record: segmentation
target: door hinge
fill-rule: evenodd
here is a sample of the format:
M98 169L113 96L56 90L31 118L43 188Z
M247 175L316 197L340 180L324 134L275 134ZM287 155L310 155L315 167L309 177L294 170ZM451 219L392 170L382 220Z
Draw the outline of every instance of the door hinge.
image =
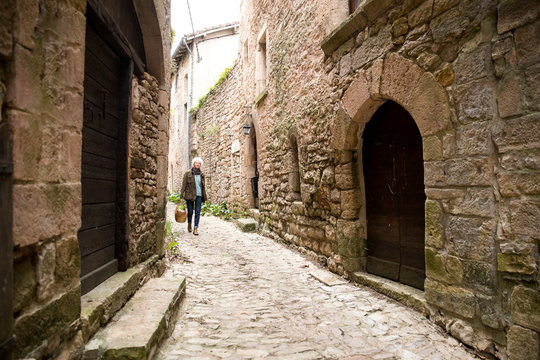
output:
M13 163L9 162L0 161L0 175L8 175L13 173Z

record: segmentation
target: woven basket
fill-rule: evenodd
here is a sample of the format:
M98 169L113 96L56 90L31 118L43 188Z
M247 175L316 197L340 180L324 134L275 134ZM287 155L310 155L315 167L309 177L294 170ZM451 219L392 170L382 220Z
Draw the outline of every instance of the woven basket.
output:
M179 208L181 206L177 206L177 207L175 211L175 220L178 222L182 223L186 221L187 217L187 211Z

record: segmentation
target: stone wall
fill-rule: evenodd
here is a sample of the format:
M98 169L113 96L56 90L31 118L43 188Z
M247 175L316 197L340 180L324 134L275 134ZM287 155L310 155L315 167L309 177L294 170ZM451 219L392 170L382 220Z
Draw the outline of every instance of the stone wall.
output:
M167 147L163 148L163 144L158 145L158 123L160 119L168 116L167 108L160 104L158 83L156 79L149 74L145 73L142 79L133 78L132 85L132 118L129 136L129 191L130 197L129 202L130 206L129 259L129 268L145 260L154 254L159 253L163 255L163 229L164 209L158 207L158 149L166 151Z
M72 1L38 1L16 0L1 3L2 25L0 29L0 100L2 104L1 126L8 126L11 132L13 171L13 310L15 342L14 358L81 358L83 343L80 329L81 301L80 273L81 263L77 233L81 225L81 160L83 116L85 35L86 23L86 0ZM141 120L133 116L130 141L131 170L129 194L134 196L130 215L131 229L130 266L144 260L153 253L162 253L166 191L167 153L168 102L169 86L167 76L158 90L156 80L146 74L143 79L133 79L133 112L140 109L145 117ZM160 48L166 47L165 53L169 54L170 30L167 1L158 1L160 18L158 20L165 30ZM144 173L137 163L137 159L144 159ZM142 140L133 136L144 136Z
M346 276L366 269L366 217L362 152L362 134L365 126L379 106L389 99L404 107L414 119L421 134L424 158L426 295L431 318L468 345L500 358L520 359L538 357L539 264L537 227L540 223L538 143L538 52L539 32L538 5L521 1L400 0L367 1L328 36L326 0L299 4L289 1L244 1L240 28L242 58L231 79L197 114L198 136L214 121L219 137L213 141L202 140L199 151L220 158L206 169L208 177L218 177L224 191L212 183L220 198L249 207L249 196L245 189L237 196L232 185L246 183L248 152L240 153L238 161L231 154L232 143L238 138L242 147L249 143L244 137L227 135L241 124L242 106L251 106L259 156L261 221L274 235L325 256L330 269ZM266 90L256 92L257 53L266 49ZM294 188L294 148L297 142L301 192ZM242 164L241 179L234 160ZM259 44L266 28L265 47Z

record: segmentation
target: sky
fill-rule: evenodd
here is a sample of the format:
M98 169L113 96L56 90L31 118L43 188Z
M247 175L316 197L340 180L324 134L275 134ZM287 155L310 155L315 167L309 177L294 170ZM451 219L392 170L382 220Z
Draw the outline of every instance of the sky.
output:
M175 50L183 35L189 33L193 33L192 29L187 5L187 1L189 1L193 23L195 31L222 24L233 22L239 20L240 4L241 0L171 0L171 25L176 33L172 46L171 53Z

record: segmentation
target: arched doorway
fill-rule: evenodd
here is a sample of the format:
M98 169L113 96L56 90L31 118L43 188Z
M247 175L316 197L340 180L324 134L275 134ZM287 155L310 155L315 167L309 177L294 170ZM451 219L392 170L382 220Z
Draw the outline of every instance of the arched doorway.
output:
M251 183L251 187L253 198L253 207L259 209L259 189L258 182L259 178L258 165L257 142L255 129L254 124L251 124L252 131L250 132L250 136L252 151L252 158L250 166L253 169L251 178L250 179Z
M388 101L381 106L366 125L363 135L362 155L365 184L367 232L367 271L423 290L425 275L424 236L424 208L425 198L423 172L422 138L417 126L408 112L394 101Z

